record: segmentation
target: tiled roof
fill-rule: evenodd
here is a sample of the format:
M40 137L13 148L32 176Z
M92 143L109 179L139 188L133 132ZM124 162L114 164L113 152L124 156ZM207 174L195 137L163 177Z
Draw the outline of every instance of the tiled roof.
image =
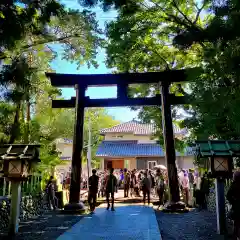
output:
M150 156L154 157L165 156L164 152L162 148L159 144L139 144L135 141L103 141L99 146L97 151L96 156L101 157L139 157ZM177 152L176 153L177 156L190 156L194 155L191 148L186 148L186 150L184 154Z
M101 130L100 133L104 135L107 133L132 133L135 135L152 135L155 133L156 129L154 125L155 124L144 124L134 120L132 121L126 122L112 127L110 128L106 128ZM185 134L187 133L186 129L180 129L178 126L174 125L173 124L174 133L177 134Z

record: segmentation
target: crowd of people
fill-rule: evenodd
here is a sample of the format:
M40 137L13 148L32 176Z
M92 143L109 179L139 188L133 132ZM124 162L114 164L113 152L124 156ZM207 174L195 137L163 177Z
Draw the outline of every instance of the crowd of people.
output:
M155 169L157 170L133 170L121 169L117 170L111 169L108 171L97 171L94 169L90 178L84 181L84 186L85 188L88 182L89 189L88 194L88 200L90 209L93 213L96 205L97 197L106 197L107 205L107 211L111 205L111 210L114 211L114 195L121 187L124 191L124 198L133 197L142 197L144 205L147 201L149 205L151 196L159 197L159 206L165 203L168 199L167 193L168 189L167 170ZM182 169L178 171L179 188L184 201L187 206L199 207L200 210L207 208L207 200L212 186L212 182L209 178L207 172L202 173L192 169L184 170ZM227 199L232 207L230 214L234 222L235 236L240 236L240 172L236 171L234 175L233 180L227 195ZM50 177L46 187L46 190L48 199L49 207L56 209L58 204L55 194L57 187L53 177ZM66 181L65 184L69 184L71 183Z
M111 195L111 209L114 211L114 195L121 186L124 190L124 198L133 197L141 197L141 193L142 191L144 205L147 199L148 204L150 204L150 194L158 194L159 198L159 201L163 202L163 196L165 185L164 174L159 170L157 170L155 175L152 170L138 171L135 169L131 171L126 169L117 171L114 171L114 169L110 169L109 174L106 171L102 172L96 173L96 170L93 170L93 175L89 179L89 205L92 212L96 203L96 199L97 195L102 197L106 196L107 206L108 210L110 207L110 201L109 199Z
M159 205L161 205L168 200L167 192L168 188L168 181L167 174L166 170L157 169L155 170L135 170L119 169L114 171L114 175L117 182L115 191L117 192L119 188L124 188L124 197L139 197L143 196L143 202L146 202L146 196L149 203L151 195L159 198ZM178 174L179 183L179 187L184 201L187 206L199 206L200 209L203 209L207 207L207 197L209 193L210 189L211 183L206 172L201 175L201 173L197 171L191 169L185 170L181 169ZM98 191L98 197L102 197L106 196L106 178L108 174L107 170L103 171L99 171L97 174L99 178Z
M97 179L97 184L95 180L91 183L89 178L89 193L94 182L94 194L98 197L106 197L107 201L109 201L109 196L114 197L114 193L118 192L119 189L124 189L124 198L133 197L142 197L145 204L146 200L150 203L151 196L156 198L157 197L159 201L159 207L165 203L168 199L168 184L167 171L162 169L150 170L140 170L116 169L111 174L108 170L100 171L93 171ZM209 193L210 182L206 172L201 177L201 173L190 169L186 170L181 169L178 174L179 182L179 187L184 201L187 206L199 206L200 210L207 207L207 197ZM55 204L53 204L55 186L52 177L47 184L49 202L55 209ZM110 192L107 190L109 176L114 176L114 184ZM63 181L63 189L68 189L70 185L70 178ZM82 189L86 189L88 184L86 177L82 179ZM94 196L94 202L96 201ZM90 194L92 199L92 194Z
M145 170L138 170L134 169L132 170L122 169L118 169L114 171L114 173L117 182L116 187L116 193L120 188L124 189L124 196L125 198L130 197L141 197L141 191L143 196L145 192L144 190L146 190L146 196L148 196L148 192L154 195L157 195L157 190L159 178L160 175L162 180L160 184L164 185L163 183L167 184L167 180L165 171L161 171ZM106 178L108 174L107 170L103 171L101 171L96 174L99 176L99 186L98 197L103 197L105 196L106 188L105 190L106 184Z

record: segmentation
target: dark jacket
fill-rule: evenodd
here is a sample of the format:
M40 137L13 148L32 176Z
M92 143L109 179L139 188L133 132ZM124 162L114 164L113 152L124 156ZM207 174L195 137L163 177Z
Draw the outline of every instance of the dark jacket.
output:
M97 175L91 175L93 176L89 177L89 192L93 193L97 193L98 192L98 188L99 178Z
M49 181L46 187L46 191L48 196L52 198L56 197L55 196L55 184L51 181Z
M113 192L111 193L115 192L117 184L117 178L112 174L111 174L107 176L106 179L106 191L109 192Z
M240 220L240 182L234 181L231 185L228 191L227 195L227 199L232 206L233 216L232 216L234 220Z

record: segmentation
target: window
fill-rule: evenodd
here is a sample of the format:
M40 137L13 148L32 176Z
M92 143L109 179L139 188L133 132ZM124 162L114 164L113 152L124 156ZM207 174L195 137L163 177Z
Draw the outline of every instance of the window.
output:
M155 161L148 161L148 169L153 169L157 164L157 162Z

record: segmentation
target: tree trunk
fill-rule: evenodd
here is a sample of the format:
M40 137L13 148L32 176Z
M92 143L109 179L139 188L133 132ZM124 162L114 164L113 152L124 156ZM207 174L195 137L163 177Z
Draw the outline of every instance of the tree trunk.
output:
M18 136L19 126L20 112L21 106L21 102L19 102L16 107L14 121L12 125L11 133L9 141L9 144L13 144Z
M27 99L26 104L26 118L25 129L24 138L24 142L25 144L29 143L30 133L30 125L29 127L31 118L30 116L31 112L30 112L31 110L30 109L31 105L29 99Z

